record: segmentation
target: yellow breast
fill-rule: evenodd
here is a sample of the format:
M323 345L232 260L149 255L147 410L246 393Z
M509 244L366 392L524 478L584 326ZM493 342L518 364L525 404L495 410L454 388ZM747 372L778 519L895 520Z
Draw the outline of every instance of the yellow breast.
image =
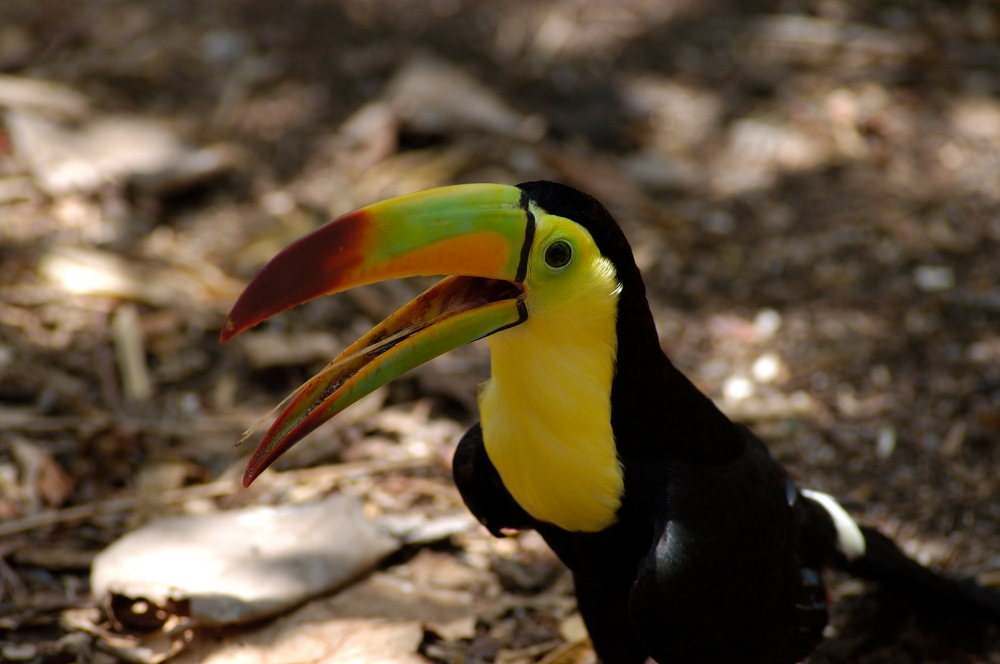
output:
M613 267L606 259L594 256L588 269L563 288L547 288L543 300L528 300L528 321L490 337L492 377L480 390L479 403L486 451L511 495L533 517L571 531L596 532L614 524L623 493L623 476L611 425L610 395L614 372L618 287Z

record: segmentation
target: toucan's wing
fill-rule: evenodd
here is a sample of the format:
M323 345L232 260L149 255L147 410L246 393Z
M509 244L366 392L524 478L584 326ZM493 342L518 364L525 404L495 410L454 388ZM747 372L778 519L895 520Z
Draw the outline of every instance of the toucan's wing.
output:
M670 512L657 524L654 545L640 564L629 602L631 623L656 661L720 663L738 661L745 663L792 664L806 656L821 639L827 619L825 594L818 571L804 566L798 551L799 525L792 503L797 495L780 465L771 457L765 446L743 427L739 428L745 443L744 453L731 464L671 466L664 501Z
M453 462L453 474L456 485L465 503L476 518L496 537L503 537L502 529L521 529L535 528L537 523L515 500L504 485L498 472L488 457L484 444L481 426L477 422L463 436L455 452Z
M501 528L536 529L556 554L573 572L579 611L584 618L595 646L606 664L642 664L648 656L639 644L629 623L628 608L629 578L617 579L628 566L615 565L607 562L622 560L623 540L604 534L578 534L565 531L551 524L540 522L526 513L508 492L485 450L480 426L478 422L463 435L454 456L453 472L456 485L463 499L476 518L496 536L502 536Z

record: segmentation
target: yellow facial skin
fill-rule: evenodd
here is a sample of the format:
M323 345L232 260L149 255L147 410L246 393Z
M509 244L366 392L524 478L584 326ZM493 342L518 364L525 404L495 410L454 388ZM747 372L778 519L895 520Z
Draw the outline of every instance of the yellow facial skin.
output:
M612 263L601 256L588 231L570 220L551 215L532 204L537 226L525 280L528 318L523 324L490 336L492 376L480 389L479 404L486 451L511 495L531 516L570 531L595 532L614 524L623 493L623 477L611 426L611 390L617 346L616 325L619 286ZM554 269L545 262L546 249L559 240L569 243L573 256L566 266Z

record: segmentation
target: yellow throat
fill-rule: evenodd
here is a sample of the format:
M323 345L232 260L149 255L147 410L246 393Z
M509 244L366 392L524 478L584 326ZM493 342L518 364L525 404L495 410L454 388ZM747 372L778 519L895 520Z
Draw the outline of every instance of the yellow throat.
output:
M536 234L525 280L528 317L523 324L490 336L492 378L480 388L479 404L486 451L508 491L531 516L569 531L596 532L614 524L623 493L623 476L612 429L610 396L617 348L616 325L619 286L612 263L601 255L587 230L566 218L552 216L532 205L536 220ZM573 261L561 270L552 270L545 261L545 249L558 240L572 245Z

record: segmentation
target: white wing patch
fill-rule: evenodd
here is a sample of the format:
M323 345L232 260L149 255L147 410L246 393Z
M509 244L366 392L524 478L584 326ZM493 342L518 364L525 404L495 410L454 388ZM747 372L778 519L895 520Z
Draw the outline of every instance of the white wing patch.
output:
M838 549L850 560L854 560L864 555L866 550L864 537L857 524L833 497L825 493L809 490L801 490L802 495L818 503L828 512L834 523L838 536Z

